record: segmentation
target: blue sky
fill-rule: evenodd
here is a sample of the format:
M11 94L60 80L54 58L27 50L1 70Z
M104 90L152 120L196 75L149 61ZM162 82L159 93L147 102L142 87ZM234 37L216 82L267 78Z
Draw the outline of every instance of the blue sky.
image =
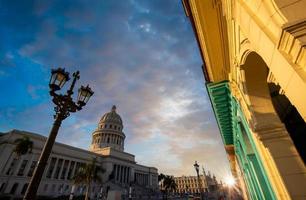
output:
M25 130L47 135L53 121L53 106L48 91L48 84L51 68L61 66L71 73L79 69L82 77L77 84L89 84L96 93L82 111L73 114L63 122L57 141L82 148L88 149L91 139L91 135L102 115L110 110L113 104L117 105L117 111L123 119L126 137L125 150L136 155L136 161L142 164L156 166L160 172L176 175L194 175L193 163L196 160L221 178L230 172L220 136L207 94L201 68L202 62L190 22L186 17L180 0L140 0L114 1L110 0L100 1L67 1L25 1L9 0L0 2L0 81L2 92L0 100L0 131L4 132L14 129Z

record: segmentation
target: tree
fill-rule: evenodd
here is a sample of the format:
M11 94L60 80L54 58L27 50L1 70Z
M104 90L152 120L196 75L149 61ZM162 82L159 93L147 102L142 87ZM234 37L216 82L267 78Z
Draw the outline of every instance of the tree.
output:
M162 182L164 180L165 176L162 172L161 174L158 175L158 182Z
M162 193L162 199L164 199L165 191L163 186L163 182L165 177L166 176L162 173L158 175L158 180L160 188L160 190Z
M169 191L173 191L176 190L177 186L177 184L176 184L173 176L165 175L161 173L161 174L158 175L158 180L160 184L162 193L163 193L163 200L164 198L164 193L166 196L166 200L167 198L167 194Z
M14 147L13 151L17 156L17 158L28 153L31 153L33 148L33 143L28 136L24 136L21 138L16 139L14 143L16 144L15 149Z
M73 183L76 185L84 184L86 185L86 189L85 200L89 200L89 196L90 188L92 182L102 182L102 179L101 174L105 172L105 171L106 170L101 167L96 165L96 158L94 158L91 162L81 167L80 168L73 178Z
M19 157L28 153L31 153L33 148L33 143L28 136L24 136L21 138L19 138L14 141L15 146L8 159L4 167L5 170L6 166L10 159L13 153L14 154L16 155L16 159L20 158ZM11 176L14 171L14 169L13 169L9 172L8 177L8 178L5 185L3 189L4 192L9 182ZM15 160L14 158L13 160Z
M168 192L173 191L175 191L177 187L177 184L176 184L173 176L166 175L163 180L163 186L166 194L166 198L167 200L167 196Z

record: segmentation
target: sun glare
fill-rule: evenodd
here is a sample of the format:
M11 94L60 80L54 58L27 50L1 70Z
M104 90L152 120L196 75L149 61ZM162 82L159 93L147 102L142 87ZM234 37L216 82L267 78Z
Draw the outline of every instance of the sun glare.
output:
M227 186L232 187L234 186L236 182L234 178L232 176L228 176L227 178L226 176L225 182Z

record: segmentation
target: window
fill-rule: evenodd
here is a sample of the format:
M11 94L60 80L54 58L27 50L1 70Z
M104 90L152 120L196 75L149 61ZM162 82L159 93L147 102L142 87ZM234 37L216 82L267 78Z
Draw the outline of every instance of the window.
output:
M23 160L21 166L20 167L17 175L19 176L23 176L25 168L28 162L28 160Z
M49 166L46 177L49 178L51 178L53 172L56 162L57 158L53 157L52 158Z
M80 186L78 186L77 191L77 192L81 192L82 187Z
M112 128L112 125L110 125L110 128Z
M51 190L53 193L55 190L56 186L57 185L53 184Z
M108 136L107 141L108 144L110 142L110 138Z
M24 195L27 189L28 185L28 183L25 183L22 189L21 194Z
M66 185L65 187L65 191L66 193L69 189L69 185Z
M28 172L28 176L31 177L34 171L35 167L37 163L37 161L32 161L32 163Z
M105 123L104 128L107 128L107 125Z
M69 162L69 160L65 160L63 170L62 168L61 179L65 179L66 174Z
M58 179L61 168L62 167L63 159L59 159L58 162L55 173L53 178Z
M45 184L43 190L45 193L48 189L48 184Z
M14 184L11 189L10 194L15 194L16 191L18 187L18 183L14 183Z
M14 170L14 167L17 161L17 158L14 158L11 163L9 168L6 173L6 175L12 175Z
M4 183L2 183L0 187L0 193L3 193L2 189L3 190L4 189L6 184Z
M72 161L71 162L68 172L67 178L68 180L72 179L73 171L73 170L75 163L76 162Z
M76 164L75 173L76 173L80 170L81 164L82 163L78 162Z
M61 184L58 188L58 193L62 194L63 192L63 184Z
M117 130L117 126L115 124L114 129Z

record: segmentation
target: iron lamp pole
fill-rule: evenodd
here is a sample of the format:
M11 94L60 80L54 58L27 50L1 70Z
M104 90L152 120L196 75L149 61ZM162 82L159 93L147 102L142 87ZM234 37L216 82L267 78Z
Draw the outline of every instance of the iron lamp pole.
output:
M81 110L83 106L85 106L89 99L94 93L87 85L86 87L82 86L78 91L78 96L76 104L72 98L73 91L76 81L80 78L79 71L73 73L73 80L69 89L64 95L55 93L58 89L59 91L69 79L69 73L64 70L66 69L59 68L51 71L51 76L49 84L50 90L50 94L53 98L52 100L55 105L54 110L55 110L54 121L53 126L51 130L48 138L44 146L30 182L24 197L23 200L35 200L37 191L45 169L47 164L48 159L50 155L59 129L63 120L69 116L71 112L75 112Z
M195 161L194 167L196 171L197 175L198 185L200 192L201 200L205 200L203 198L202 190L202 186L200 185L202 185L200 180L199 171L199 164L198 166L197 161Z

